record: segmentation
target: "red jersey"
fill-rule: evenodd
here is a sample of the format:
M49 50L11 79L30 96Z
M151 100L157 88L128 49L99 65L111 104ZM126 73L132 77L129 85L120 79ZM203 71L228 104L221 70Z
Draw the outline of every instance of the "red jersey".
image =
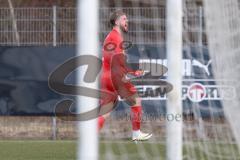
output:
M127 73L131 71L131 69L127 67L126 62L126 57L124 53L124 51L122 47L123 38L119 32L115 29L113 29L107 36L104 42L103 47L103 56L102 60L103 60L102 66L101 85L101 90L107 91L110 92L116 96L110 97L106 97L104 101L104 104L108 103L111 101L115 101L119 94L122 98L124 98L130 96L136 93L136 90L132 83L123 81L124 77Z
M115 29L113 29L107 36L104 42L103 47L103 68L104 72L109 71L111 70L111 66L113 70L116 66L120 67L116 69L120 70L125 73L126 73L130 70L127 66L126 68L126 58L124 54L124 49L123 51L122 45L123 39L120 33Z

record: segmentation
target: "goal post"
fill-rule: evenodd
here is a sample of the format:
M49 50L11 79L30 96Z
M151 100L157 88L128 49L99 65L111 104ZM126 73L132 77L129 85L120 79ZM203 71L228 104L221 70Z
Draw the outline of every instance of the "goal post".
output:
M182 115L182 100L181 95L182 95L181 91L182 81L182 69L181 65L182 61L182 1L180 0L177 1L173 0L167 0L166 7L166 18L167 24L166 29L167 33L166 40L166 46L168 65L168 75L167 79L173 86L173 90L166 96L168 97L167 104L167 115ZM167 142L167 160L182 160L182 119L175 120L166 122L167 134L166 132Z
M99 10L98 5L98 0L78 0L77 7L77 44L76 49L77 47L77 56L86 55L90 55L98 57L98 42L99 44L98 38L98 34L99 18L98 14ZM77 156L78 160L87 160L85 159L94 160L98 160L98 144L97 123L97 119L93 119L86 121L81 121L77 122L78 124L78 145ZM77 98L77 107L78 113L82 113L90 110L98 106L98 100L96 99L81 96ZM82 66L77 71L77 84L83 86L94 89L98 89L98 79L93 83L86 83L83 81L83 77L86 71L86 67Z

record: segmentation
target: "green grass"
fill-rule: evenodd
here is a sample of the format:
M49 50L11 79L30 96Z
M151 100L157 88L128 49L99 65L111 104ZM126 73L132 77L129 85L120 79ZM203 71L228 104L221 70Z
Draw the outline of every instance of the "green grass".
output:
M76 152L77 146L76 141L43 141L29 140L23 141L13 140L0 141L0 160L76 160ZM165 155L166 149L164 143L155 143L143 142L136 144L132 142L127 140L121 141L101 141L99 148L100 148L100 160L108 160L106 159L114 160L122 159L139 160L143 160L147 158L149 160L160 159L165 160ZM217 148L216 145L211 143L207 144L205 142L205 148L208 144L208 149L213 155L207 155L198 147L193 147L189 152L189 146L185 144L184 147L184 155L189 154L188 160L192 154L196 156L195 159L200 160L210 159L213 160L218 159L217 154L224 154L219 157L226 159L230 160L235 159L240 159L239 153L237 150L236 145L220 145L219 144ZM227 152L228 148L232 148L230 153ZM109 157L108 153L112 153ZM196 142L195 144L200 144ZM202 146L204 149L204 145L202 145ZM213 149L218 148L218 150ZM114 158L111 156L114 155ZM227 155L229 156L222 156Z
M76 159L76 149L77 145L75 141L32 141L28 140L24 141L12 140L7 141L0 141L0 159L3 160L72 160ZM165 152L165 146L158 144L152 144L146 143L136 144L130 141L124 141L110 142L104 141L106 142L101 142L99 147L100 149L100 159L106 159L108 150L114 154L115 159L120 159L121 156L123 156L123 153L128 156L129 159L134 160L134 159L141 160L141 153L139 153L139 146L143 147L149 159L153 159L153 157L157 158L160 155L155 155L152 150L153 147L161 152L162 156Z
M10 140L12 141L0 141L0 159L3 160L72 160L76 159L76 143L73 141L14 141Z
M137 160L145 160L147 156L147 159L149 160L160 159L164 159L165 155L165 145L161 143L157 143L141 142L137 143L137 144L128 140L124 140L126 141L111 142L110 144L107 140L106 142L102 141L100 145L100 159L103 160L107 158L105 157L108 157L106 153L111 153L114 155L114 159L118 160L122 159Z

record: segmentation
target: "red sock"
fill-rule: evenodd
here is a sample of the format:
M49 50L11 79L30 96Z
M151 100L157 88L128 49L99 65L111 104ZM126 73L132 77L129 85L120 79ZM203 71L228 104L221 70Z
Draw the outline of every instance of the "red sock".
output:
M132 106L131 109L131 114L132 128L134 130L140 130L141 119L142 115L142 107L140 106Z
M105 120L106 119L102 116L99 116L98 119L98 131L100 131L104 124Z

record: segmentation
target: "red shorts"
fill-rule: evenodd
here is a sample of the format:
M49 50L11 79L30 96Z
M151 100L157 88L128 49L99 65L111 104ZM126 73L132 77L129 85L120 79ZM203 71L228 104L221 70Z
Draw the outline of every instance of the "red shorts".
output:
M122 81L122 78L118 76L111 76L111 74L106 72L101 75L101 91L105 91L112 94L104 94L104 96L101 96L101 98L100 102L101 106L109 103L111 102L115 103L118 98L119 95L122 99L123 99L127 98L137 93L137 89L135 87L130 81L126 82Z

